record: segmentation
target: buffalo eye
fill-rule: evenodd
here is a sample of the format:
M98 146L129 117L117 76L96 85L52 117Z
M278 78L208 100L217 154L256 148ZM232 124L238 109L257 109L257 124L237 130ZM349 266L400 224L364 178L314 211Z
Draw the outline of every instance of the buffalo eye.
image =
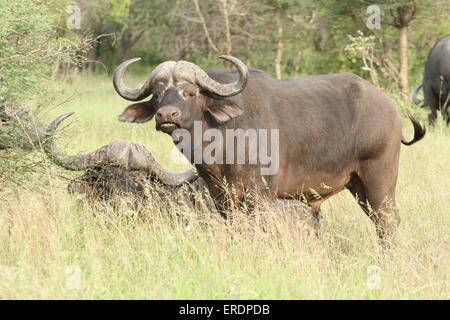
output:
M151 99L156 102L159 102L160 98L159 94L157 93L152 93L152 97Z
M184 97L188 99L192 99L196 97L196 93L193 91L184 91L183 93Z

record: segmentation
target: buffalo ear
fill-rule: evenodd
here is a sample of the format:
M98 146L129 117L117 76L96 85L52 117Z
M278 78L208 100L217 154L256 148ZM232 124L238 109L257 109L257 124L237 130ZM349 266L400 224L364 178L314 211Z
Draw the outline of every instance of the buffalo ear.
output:
M237 104L230 100L224 100L222 101L215 101L212 105L208 106L206 112L209 112L218 123L224 123L230 120L243 114L244 112Z
M148 121L152 119L156 112L155 107L151 100L149 101L136 103L128 106L122 113L119 117L119 120L125 122L143 123Z

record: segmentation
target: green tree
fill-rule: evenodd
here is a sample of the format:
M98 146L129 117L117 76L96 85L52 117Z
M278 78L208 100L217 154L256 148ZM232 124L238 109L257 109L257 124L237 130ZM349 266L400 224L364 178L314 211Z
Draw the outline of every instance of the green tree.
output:
M0 94L8 104L15 104L30 99L36 95L42 95L45 91L46 85L45 81L51 75L55 62L62 59L71 59L71 43L62 38L58 39L54 37L56 30L55 26L58 15L49 9L49 6L40 1L26 0L17 1L7 0L0 0L0 16L2 20L0 24Z
M47 88L55 66L59 61L70 61L74 58L76 50L75 43L64 38L58 37L57 22L61 12L57 1L13 0L0 0L0 15L2 19L0 25L0 182L15 177L18 173L22 174L28 171L33 171L42 158L33 157L29 150L34 150L45 139L43 127L38 125L31 110L21 105L27 105L33 99L41 103L47 100L48 93Z

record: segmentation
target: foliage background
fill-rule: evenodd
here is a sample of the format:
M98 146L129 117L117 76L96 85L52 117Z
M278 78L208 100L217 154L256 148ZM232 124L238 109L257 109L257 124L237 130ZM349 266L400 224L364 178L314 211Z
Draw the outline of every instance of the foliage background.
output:
M63 74L73 74L74 69L111 74L115 66L123 60L138 56L143 58L143 62L131 69L138 73L146 73L154 66L166 60L189 60L207 67L218 67L217 56L224 53L236 55L247 63L250 67L262 69L276 76L286 78L299 75L320 74L339 72L354 72L370 80L370 70L364 69L360 50L351 55L345 48L353 43L350 36L373 37L372 49L374 59L390 68L390 76L378 70L381 86L392 91L398 90L400 82L398 76L401 66L399 42L400 30L394 23L402 8L413 5L415 9L411 22L406 25L408 54L407 73L411 84L417 85L420 81L426 56L437 39L447 35L450 28L450 2L443 0L397 0L364 1L360 0L266 0L262 1L212 0L157 0L153 1L137 0L81 0L74 2L81 9L81 30L67 30L66 20L68 16L66 0L12 1L1 0L0 51L0 94L16 101L26 88L27 98L45 90L45 78L50 72L55 76ZM370 14L366 10L373 3L381 9L381 28L371 30L365 25Z
M356 35L359 30L366 36L375 35L375 53L390 60L398 68L399 60L398 29L393 26L393 16L398 8L407 5L412 1L396 1L326 0L312 1L308 0L224 1L220 0L186 1L175 0L163 1L117 0L100 0L96 1L78 1L83 13L81 34L99 35L113 32L117 36L97 43L91 53L92 60L99 60L110 68L127 58L141 56L144 60L141 66L154 65L169 59L184 59L207 65L217 65L216 56L222 53L230 53L239 57L252 67L262 69L275 74L275 64L279 38L283 43L281 65L282 77L289 77L298 74L304 75L348 71L368 76L361 68L360 61L348 59L343 49L349 44L348 35ZM413 1L416 8L414 18L408 27L410 74L415 82L419 80L425 58L436 39L448 34L450 9L448 1L423 1ZM371 3L381 7L381 29L369 30L365 24L369 15L366 11ZM277 32L280 24L283 33ZM210 44L205 28L211 39Z
M449 196L450 133L441 120L418 145L402 148L397 198L402 220L395 251L385 254L380 253L372 223L361 211L349 193L343 192L324 203L320 239L309 232L281 208L259 210L253 218L237 214L237 222L230 225L209 212L196 212L177 202L161 203L160 199L152 199L139 215L124 205L116 209L101 201L92 205L82 197L67 194L67 181L80 174L65 171L52 165L42 154L41 125L64 111L75 111L76 115L57 143L72 153L91 151L115 139L123 139L145 144L163 165L174 170L185 168L170 161L171 140L154 130L154 124L138 126L118 122L117 117L127 103L114 93L110 77L116 65L125 59L140 56L144 61L132 67L126 81L131 85L140 84L155 65L165 60L185 59L207 67L221 68L217 55L224 53L236 55L253 68L259 68L281 78L338 72L354 72L371 81L378 75L378 85L394 99L401 110L409 110L424 121L427 111L413 105L400 94L400 29L391 25L398 9L415 3L415 17L406 28L408 56L407 73L411 88L420 82L426 56L436 40L448 34L450 29L449 1L267 0L262 1L204 0L181 1L109 0L79 0L82 22L80 30L67 30L67 0L0 0L0 95L7 100L0 102L0 299L21 298L245 298L323 298L432 298L447 299L450 291L449 266L450 225ZM378 4L383 12L380 31L366 29L367 6ZM32 112L29 119L4 118L3 108L28 106ZM380 287L370 289L368 267L380 267ZM20 142L2 150L2 144L11 138ZM270 215L274 218L270 224L262 225L257 221ZM364 60L376 62L370 69L364 68ZM411 136L411 127L404 125L405 136ZM23 139L32 147L23 148Z

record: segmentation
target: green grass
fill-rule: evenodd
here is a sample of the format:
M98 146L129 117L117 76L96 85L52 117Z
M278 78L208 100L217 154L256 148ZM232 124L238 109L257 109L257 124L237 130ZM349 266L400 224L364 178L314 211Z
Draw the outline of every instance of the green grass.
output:
M253 220L242 216L232 225L206 213L194 213L188 206L162 203L153 198L147 209L138 216L124 206L116 211L104 204L89 206L78 197L68 195L65 187L72 174L50 165L32 176L23 185L0 189L0 299L19 298L92 298L199 299L203 298L272 299L331 299L344 298L363 299L450 298L449 250L450 244L450 133L441 125L428 133L423 141L411 147L402 147L397 197L401 218L396 247L383 255L377 245L374 227L347 192L343 192L324 203L320 238L293 223L295 219L275 211L264 228ZM116 119L127 103L114 93L108 77L75 78L71 86L61 85L67 98L77 87L77 93L73 100L42 115L47 120L64 111L77 112L58 143L71 152L90 151L115 139L131 140L145 144L165 166L176 170L185 167L171 162L168 153L173 147L169 137L155 132L153 123L138 125L120 123ZM368 285L368 269L371 265L381 267L379 288L371 289ZM404 132L409 137L412 131L406 119ZM263 210L257 213L260 217L269 214ZM182 218L174 218L174 212L180 214Z

